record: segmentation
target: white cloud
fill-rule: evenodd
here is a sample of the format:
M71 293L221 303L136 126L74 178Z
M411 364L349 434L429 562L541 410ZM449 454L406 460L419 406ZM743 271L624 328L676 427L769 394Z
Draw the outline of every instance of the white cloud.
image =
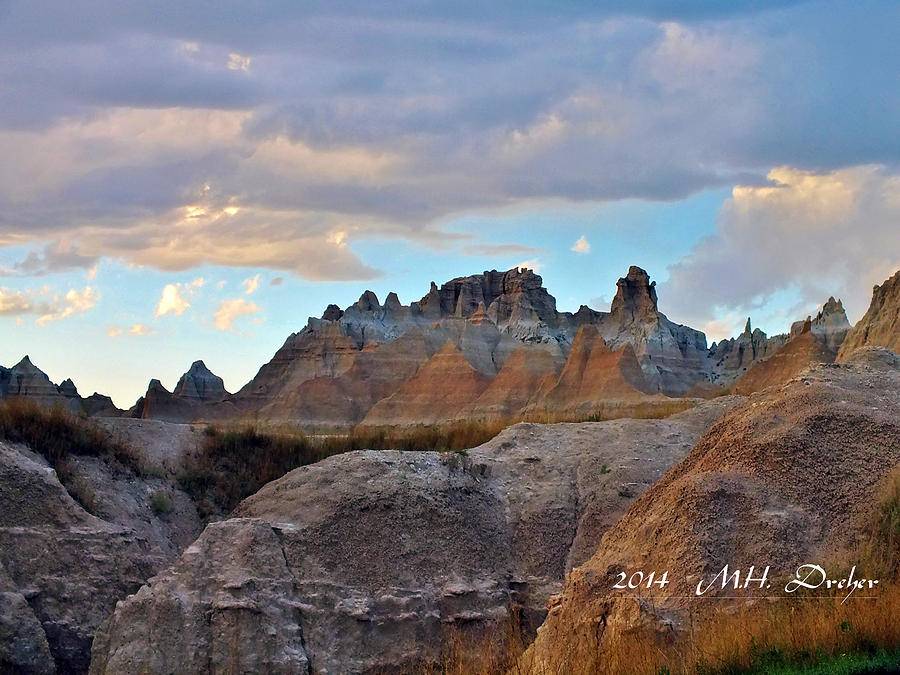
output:
M93 281L96 277L98 270L98 265L95 265L86 272L86 277L88 281Z
M518 263L514 266L523 269L528 269L534 271L535 273L539 272L543 265L538 258L533 258L531 259L525 260Z
M166 285L163 289L160 299L157 304L155 312L155 319L170 313L180 317L190 306L189 298L191 298L196 290L204 285L205 281L202 277L194 279L191 283L171 283Z
M235 322L238 318L260 312L261 310L256 304L243 298L224 300L214 314L214 324L217 329L221 331L232 331Z
M870 165L818 173L787 167L774 168L769 174L770 186L737 186L719 213L716 234L699 242L687 256L669 268L670 278L659 292L672 319L698 326L729 313L743 319L775 296L787 294L801 302L797 310L806 314L831 295L842 298L851 323L857 320L869 304L872 286L885 280L900 267L900 250L897 246L897 224L900 220L900 177L879 166Z
M155 319L170 313L178 316L182 315L190 306L190 303L183 297L181 284L167 284L163 289L160 299L157 304L155 312Z
M248 278L241 282L241 285L245 287L245 291L246 295L250 295L254 293L258 289L260 280L260 275L256 274L254 277Z
M62 307L54 311L50 311L40 317L35 321L40 325L44 325L48 322L65 319L76 314L80 314L86 312L95 306L101 297L99 293L93 286L87 286L80 291L71 288L61 299L58 295L53 297L54 303L62 303Z
M33 310L33 304L30 298L20 291L14 291L4 287L0 289L0 316L7 316L28 313Z
M136 323L131 326L128 330L129 334L136 335L150 335L153 331L151 328L144 324L140 323Z
M117 325L110 324L106 328L106 333L110 338L114 338L122 334L123 330Z
M238 53L230 53L228 56L227 68L230 70L234 70L249 71L251 61L251 57L245 56Z
M590 252L591 248L589 243L583 234L575 243L572 247L571 250L577 253L586 253Z

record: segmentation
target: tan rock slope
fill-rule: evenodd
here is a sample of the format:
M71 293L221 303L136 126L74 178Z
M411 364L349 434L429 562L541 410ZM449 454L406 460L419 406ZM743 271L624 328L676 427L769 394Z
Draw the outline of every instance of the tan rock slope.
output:
M891 352L869 348L848 358L844 366L819 366L782 388L763 391L727 413L674 469L642 496L604 536L591 561L574 570L521 663L523 672L609 673L603 654L618 634L641 621L682 628L679 609L687 606L699 580L713 578L726 564L746 570L749 565L769 565L782 586L800 563L825 559L853 538L857 521L875 508L875 486L900 463L900 359ZM670 583L664 589L619 591L612 588L619 570L669 570Z
M231 520L210 526L174 566L153 579L134 596L119 604L94 641L91 673L207 673L211 664L226 664L234 672L297 672L308 659L312 673L356 673L416 666L436 659L449 630L478 629L505 619L512 602L524 605L526 618L539 623L547 597L561 589L565 573L590 555L606 530L634 499L658 479L737 398L716 400L665 420L620 420L586 424L514 425L483 446L461 453L365 451L342 454L291 472L243 502ZM455 361L461 356L447 347L440 359Z
M747 395L770 386L781 385L818 363L832 363L837 355L836 350L829 348L828 344L811 331L811 322L808 318L803 324L800 331L796 334L780 349L773 355L756 363L738 379L734 386L734 393Z
M895 352L900 352L900 270L881 285L874 287L872 300L866 313L862 318L848 333L842 345L837 358L839 362L845 361L858 348L865 345L885 347Z
M450 340L435 354L390 396L378 402L361 421L363 426L372 426L398 424L430 424L450 421L463 409L468 406L482 394L489 384L488 378L475 370Z

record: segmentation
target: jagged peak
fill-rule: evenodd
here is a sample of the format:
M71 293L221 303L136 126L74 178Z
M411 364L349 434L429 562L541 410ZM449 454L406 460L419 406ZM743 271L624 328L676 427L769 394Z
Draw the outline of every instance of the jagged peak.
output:
M149 381L147 392L148 394L152 391L161 391L166 393L170 393L163 385L159 379L154 378Z
M744 330L743 332L747 334L752 334L751 319L748 315L745 325Z
M635 266L630 266L627 275L617 281L617 292L611 303L611 314L630 313L632 317L647 316L658 313L657 293L655 289L656 281L650 281L649 274L642 268Z
M356 307L363 311L368 311L368 312L380 309L381 306L376 294L372 291L367 289L360 297L356 303Z
M394 310L402 308L402 305L396 292L390 291L385 299L384 307L387 309Z
M344 312L342 309L335 304L329 304L323 313L322 318L324 320L333 321L337 321L343 316Z

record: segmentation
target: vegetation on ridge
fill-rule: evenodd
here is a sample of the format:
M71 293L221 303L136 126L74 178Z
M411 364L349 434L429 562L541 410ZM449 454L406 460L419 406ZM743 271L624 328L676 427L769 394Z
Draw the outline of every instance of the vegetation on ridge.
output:
M73 498L77 501L90 513L96 513L97 504L92 490L85 480L77 475L71 464L71 457L76 456L100 457L115 467L138 474L142 473L141 463L127 446L112 439L109 434L85 418L74 415L59 405L48 408L40 406L32 400L21 398L0 399L0 438L10 442L26 444L33 451L44 457L57 474L60 481Z

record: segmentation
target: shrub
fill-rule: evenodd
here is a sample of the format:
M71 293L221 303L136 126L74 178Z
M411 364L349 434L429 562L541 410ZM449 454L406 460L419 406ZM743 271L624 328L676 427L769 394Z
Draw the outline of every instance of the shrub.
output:
M165 515L170 513L174 510L173 500L171 494L168 490L161 490L154 491L150 496L150 506L157 515Z

